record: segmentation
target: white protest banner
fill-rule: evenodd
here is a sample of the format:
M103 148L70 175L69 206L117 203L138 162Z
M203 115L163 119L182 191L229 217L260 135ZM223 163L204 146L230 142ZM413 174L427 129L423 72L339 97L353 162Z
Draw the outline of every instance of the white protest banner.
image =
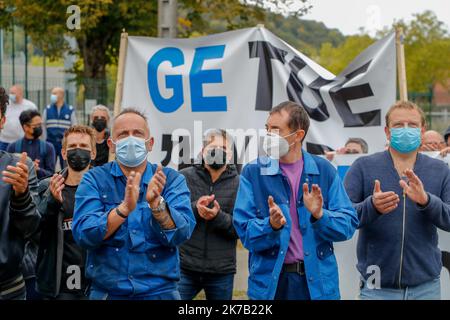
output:
M432 158L440 160L446 162L450 167L450 154L445 155L445 157L442 156L439 151L433 151L429 152L421 152L424 154Z
M133 107L141 111L148 117L151 130L155 138L155 146L149 157L149 161L175 167L180 163L179 154L183 156L184 163L197 156L201 149L202 134L209 128L219 128L235 130L229 133L240 138L236 142L240 163L251 161L257 156L259 130L263 129L269 112L273 106L287 100L295 101L304 106L312 121L305 146L312 154L343 146L349 137L361 137L367 141L372 151L381 151L386 143L383 132L385 112L394 103L396 94L396 62L395 33L391 33L365 50L341 73L335 76L264 28L260 27L234 31L192 39L167 39L136 37L128 37L124 75L122 107ZM248 154L244 159L242 152L246 145Z

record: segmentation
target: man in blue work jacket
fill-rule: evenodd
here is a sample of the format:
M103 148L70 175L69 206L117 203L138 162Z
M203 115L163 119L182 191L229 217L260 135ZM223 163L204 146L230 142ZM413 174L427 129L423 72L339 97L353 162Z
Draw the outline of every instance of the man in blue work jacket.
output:
M44 109L42 126L43 132L42 136L48 143L52 144L55 150L56 158L59 159L59 164L61 169L66 167L66 164L62 156L61 149L62 151L62 141L64 134L64 132L72 126L77 124L76 113L74 107L65 102L65 92L63 88L56 87L51 90L50 104Z
M310 154L301 148L309 127L309 117L305 110L294 102L284 102L272 109L266 124L267 134L262 145L269 157L261 157L244 167L241 178L233 215L235 228L244 245L249 251L249 266L248 295L250 299L304 300L329 299L340 299L337 263L333 251L333 242L351 239L358 224L357 216L336 171L327 160Z
M95 168L85 174L76 192L74 215L72 229L75 240L80 246L87 249L86 276L91 280L90 299L162 300L181 299L176 285L180 277L178 251L177 246L189 239L195 226L195 220L191 207L190 194L184 177L172 169L149 163L146 158L154 143L145 116L133 109L124 109L114 120L111 136L108 143L117 160Z

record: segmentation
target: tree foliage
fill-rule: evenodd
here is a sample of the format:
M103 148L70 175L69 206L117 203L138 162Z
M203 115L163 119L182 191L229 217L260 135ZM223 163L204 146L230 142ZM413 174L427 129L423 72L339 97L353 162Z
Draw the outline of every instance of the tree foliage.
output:
M12 25L12 20L23 27L31 38L34 45L43 51L48 58L58 58L70 50L67 41L67 37L74 37L79 48L74 52L81 58L72 71L80 78L86 78L102 80L106 80L106 65L115 63L118 57L118 49L120 41L120 35L123 29L134 35L156 36L157 10L155 1L147 1L143 0L131 1L96 0L80 0L75 3L80 7L81 18L80 29L70 30L66 23L70 15L66 9L74 3L69 0L4 0L0 15L0 23L7 28ZM96 92L87 88L87 97L95 97Z
M328 42L322 44L319 56L317 59L320 64L332 72L336 74L340 72L360 53L372 43L398 27L403 27L405 37L404 40L408 91L412 92L427 93L437 82L447 86L450 75L450 37L449 32L444 23L439 20L433 12L429 11L422 12L424 13L415 14L413 20L406 22L402 20L395 22L392 27L386 28L378 34L376 38L372 38L368 35L364 33L358 35L348 36L342 44L335 46Z
M363 51L375 41L375 39L373 39L368 35L354 35L352 36L348 36L341 44L337 46L333 46L332 43L328 42L323 43L320 50L318 60L319 64L320 64L332 73L337 74L345 69L355 57Z
M426 11L423 13L414 15L414 19L408 23L401 21L395 23L395 27L400 26L403 28L405 36L405 53L408 90L412 92L428 92L437 82L447 86L450 78L450 34L444 23L438 19L434 13L430 11Z
M272 12L285 17L294 17L298 18L306 13L311 9L311 5L308 0L223 0L219 1L215 0L178 0L179 6L179 32L180 36L185 37L195 36L227 31L248 27L253 27L259 24L265 24L268 13Z

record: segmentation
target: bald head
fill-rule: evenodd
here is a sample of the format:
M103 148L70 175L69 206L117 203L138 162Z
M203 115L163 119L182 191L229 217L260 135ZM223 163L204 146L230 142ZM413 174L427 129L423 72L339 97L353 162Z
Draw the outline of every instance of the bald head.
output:
M115 153L115 144L120 140L128 138L129 136L133 136L137 138L144 139L146 142L147 151L151 151L154 143L153 137L151 137L149 128L146 117L141 113L133 109L125 109L113 119L112 128L112 133L108 141L108 145L113 153Z
M57 103L58 105L63 103L64 101L64 97L65 93L63 88L59 87L54 87L51 92L51 94L56 96L57 98Z
M445 147L446 145L444 139L444 137L438 132L433 130L429 130L424 133L423 138L421 149L421 151L439 151Z
M126 132L131 136L133 131L140 132L139 137L146 139L150 138L150 130L147 121L146 117L141 113L133 109L128 108L123 110L122 112L113 119L112 130L112 136L114 140L121 137L121 133Z
M22 102L23 98L23 93L24 93L22 85L16 84L12 86L9 91L10 95L15 95L15 103L19 104Z

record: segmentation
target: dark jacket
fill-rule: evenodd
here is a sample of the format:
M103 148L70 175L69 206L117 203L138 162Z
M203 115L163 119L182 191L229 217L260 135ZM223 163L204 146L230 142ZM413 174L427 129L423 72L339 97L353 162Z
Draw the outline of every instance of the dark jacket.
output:
M232 213L239 183L239 177L235 165L229 165L216 182L212 182L209 172L205 169L203 165L194 165L179 172L184 175L191 193L191 199L192 209L196 218L197 224L190 239L180 247L181 269L185 271L194 271L208 273L228 274L236 272L236 248L237 236L232 223ZM221 208L220 212L214 219L207 221L201 218L196 207L197 200L202 196L214 194Z
M38 228L40 217L32 196L37 193L38 182L32 161L28 158L27 163L29 169L29 185L28 190L22 197L15 197L14 192L11 185L7 184L0 178L0 284L10 280L21 275L22 260L24 256L24 249L26 241ZM19 160L18 155L0 151L0 173L9 165L15 165Z
M101 143L96 143L96 158L91 162L93 166L101 166L107 163L109 159L109 148L107 144L107 141L110 136L110 134L108 130L106 130L104 138L104 141Z
M353 163L346 176L344 181L347 192L358 214L360 222L357 249L358 262L357 267L362 276L367 280L372 273L370 266L378 266L381 271L381 288L404 288L408 286L416 286L438 278L442 270L441 252L438 246L438 228L450 232L450 170L445 162L440 161L419 153L414 168L414 172L422 182L429 197L429 202L425 207L421 207L403 195L403 190L399 184L400 178L395 168L389 150L360 158ZM397 208L387 214L380 214L375 208L372 201L374 182L377 178L381 183L381 190L385 192L393 191L401 198Z
M40 227L41 234L39 244L39 248L37 256L36 269L36 280L38 292L43 295L50 297L55 297L59 295L60 287L62 276L63 250L64 246L63 215L60 210L61 204L54 198L49 189L50 177L40 181L39 193L41 201L38 206L39 212L42 212ZM67 167L59 173L65 178L67 178Z
M55 151L53 145L49 143L39 139L35 139L31 140L24 138L22 138L17 141L12 143L8 146L7 151L11 153L16 153L27 152L27 154L33 161L39 158L39 168L40 168L37 172L38 179L42 179L50 176L54 174L55 168Z
M62 268L63 242L63 232L62 228L63 220L63 216L58 214L61 205L52 195L49 188L50 178L41 181L39 189L40 201L38 208L42 215L40 226L41 236L39 242L39 247L36 265L36 276L37 289L40 294L52 297L56 297L59 293ZM65 168L61 173L65 179L67 176L67 170Z

